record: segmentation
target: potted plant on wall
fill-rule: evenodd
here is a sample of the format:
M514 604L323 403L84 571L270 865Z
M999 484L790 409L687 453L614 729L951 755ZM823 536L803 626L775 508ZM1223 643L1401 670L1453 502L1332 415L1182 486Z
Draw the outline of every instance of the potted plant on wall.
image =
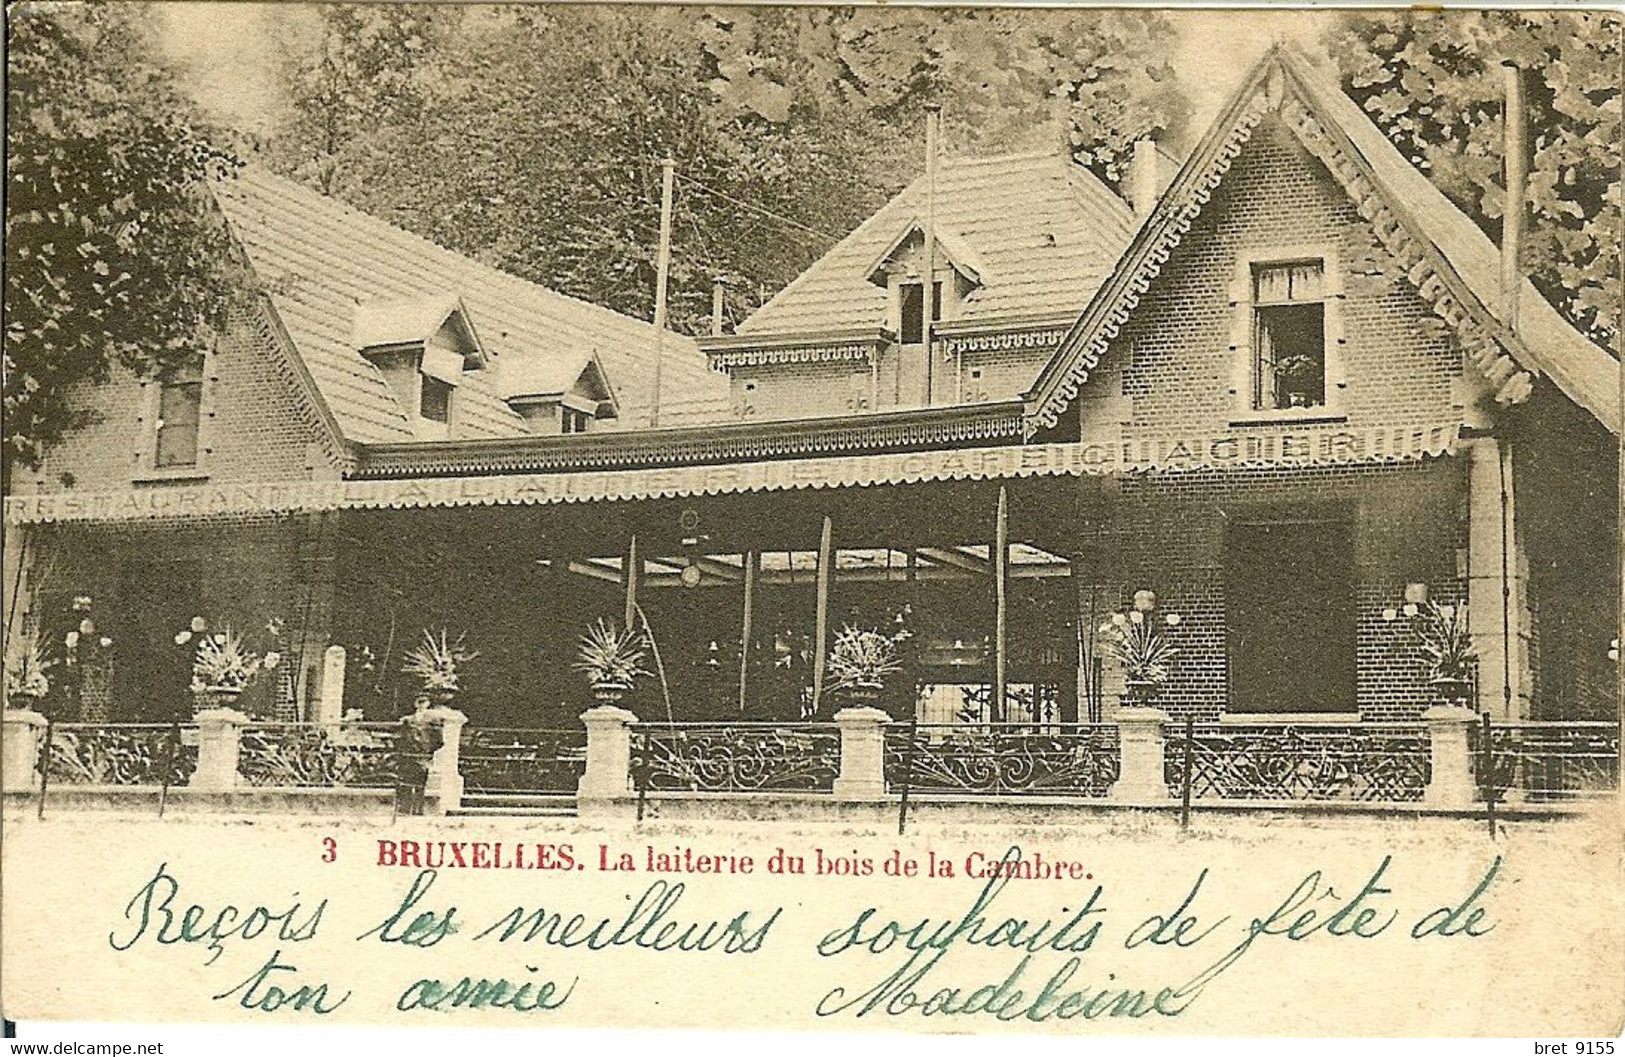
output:
M844 692L850 701L858 705L872 705L879 699L887 677L901 669L895 641L871 629L862 629L848 624L838 632L828 658L828 671L832 678L832 689Z
M255 649L229 623L211 631L209 622L201 616L194 616L188 625L175 635L174 640L179 647L193 644L191 690L196 708L235 708L243 695L262 673L278 669L281 663L280 637L283 625L281 619L273 619L265 625L265 644L263 649Z
M643 666L645 639L638 631L620 628L613 623L600 619L591 626L581 638L575 668L587 676L596 700L602 704L617 704L632 689L635 679L650 674Z
M460 634L455 640L451 639L447 628L443 626L437 630L425 628L419 643L404 654L401 672L419 679L421 692L436 707L450 706L461 687L462 669L480 654L466 647L466 635Z
M1386 609L1383 614L1385 621L1394 622L1403 617L1417 637L1420 649L1427 660L1426 669L1430 685L1435 693L1445 704L1462 706L1470 699L1473 671L1477 655L1468 625L1466 607L1438 603L1425 599L1420 601L1407 601L1402 607Z
M4 668L4 706L8 708L39 710L43 699L50 693L50 680L45 672L57 662L46 656L43 642L38 634L30 631L20 636L6 656Z
M191 690L200 707L225 708L235 707L239 699L265 665L265 658L245 645L242 635L228 625L219 631L209 632L206 628L196 636L197 644L193 658ZM201 621L194 621L195 628Z
M1098 629L1104 650L1123 668L1125 680L1124 703L1133 706L1147 706L1164 688L1170 674L1170 663L1180 652L1172 641L1172 630L1180 625L1181 617L1176 613L1157 614L1155 592L1144 590L1136 592L1133 606L1128 610L1116 613Z

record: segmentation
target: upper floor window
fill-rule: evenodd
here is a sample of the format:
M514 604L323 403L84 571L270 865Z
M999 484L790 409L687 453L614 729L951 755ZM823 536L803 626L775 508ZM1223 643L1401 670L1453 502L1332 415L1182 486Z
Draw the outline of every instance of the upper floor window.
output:
M561 416L561 433L570 434L587 432L594 417L587 412L563 405L560 410Z
M900 297L900 339L903 344L921 344L924 340L924 291L922 281L913 281L900 284L898 288ZM932 322L941 322L943 287L941 280L933 284L932 311Z
M1324 263L1318 260L1253 265L1253 334L1252 409L1267 410L1320 407L1327 403L1325 288Z
M160 377L159 400L153 465L159 469L177 467L195 466L198 461L199 445L198 440L203 384L203 367L201 357L166 372Z
M452 385L438 378L426 374L421 377L421 387L419 412L421 419L440 424L449 424L451 402L454 389Z

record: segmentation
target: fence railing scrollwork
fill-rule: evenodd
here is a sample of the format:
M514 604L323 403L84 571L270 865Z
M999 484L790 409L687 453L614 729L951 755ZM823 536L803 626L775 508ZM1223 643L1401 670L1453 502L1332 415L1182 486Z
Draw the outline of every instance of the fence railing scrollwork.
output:
M243 784L256 787L295 787L393 788L396 784L398 763L396 745L401 726L397 723L363 723L335 724L279 724L257 723L245 725L240 732L238 774Z
M912 794L1046 795L1105 796L1119 775L1118 731L1111 724L994 724L964 725L892 724L886 730L885 753L887 786L895 791L906 786Z
M1187 780L1185 759L1189 759L1191 799L1394 802L1418 801L1423 797L1430 777L1430 739L1423 724L1195 724L1188 738L1184 726L1170 724L1165 737L1165 773L1168 786L1178 794Z
M814 794L853 803L895 796L904 820L908 796L926 796L938 802L1032 797L1109 798L1131 805L1181 804L1184 824L1193 808L1248 805L1407 804L1457 811L1482 810L1493 823L1500 804L1540 812L1615 792L1620 780L1620 727L1613 721L1501 722L1446 708L1413 722L1360 723L1167 721L1159 714L1119 717L1119 723L898 723L873 710L855 710L831 723L645 723L629 718L573 729L470 728L447 722L448 736L462 738L431 765L425 745L398 722L285 723L200 720L198 724L48 723L40 716L9 721L6 759L24 761L8 774L7 792L39 788L42 806L53 787L157 787L160 814L169 791L183 789L190 805L233 790L398 790L431 776L443 804L455 807L463 794L506 800L532 795L574 798L577 806L647 794Z
M632 773L638 789L644 792L684 791L703 792L830 792L840 771L840 738L838 728L830 724L727 723L639 724L632 733Z
M157 786L184 786L198 766L197 728L162 724L120 724L62 723L52 725L48 759L49 781L68 785Z

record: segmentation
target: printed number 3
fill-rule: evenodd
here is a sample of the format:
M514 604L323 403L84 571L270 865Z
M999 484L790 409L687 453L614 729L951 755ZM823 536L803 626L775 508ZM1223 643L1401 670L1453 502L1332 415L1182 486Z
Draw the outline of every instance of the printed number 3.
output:
M336 840L330 836L322 839L323 850L324 849L321 861L325 863L333 863L336 859Z

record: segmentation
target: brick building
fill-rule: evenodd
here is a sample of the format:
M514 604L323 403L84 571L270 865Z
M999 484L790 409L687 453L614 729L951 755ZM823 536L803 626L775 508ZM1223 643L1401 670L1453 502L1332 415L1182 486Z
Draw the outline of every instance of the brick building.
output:
M425 626L452 626L481 652L460 704L476 724L551 725L589 703L571 663L577 636L595 617L630 618L652 631L659 670L627 702L644 717L828 718L824 647L841 624L903 632L905 670L881 702L895 714L952 722L1110 719L1124 682L1101 652L1097 629L1146 589L1182 621L1160 707L1176 717L1358 722L1413 718L1438 699L1415 643L1385 613L1421 595L1465 610L1478 649L1476 705L1503 719L1612 715L1618 361L1567 325L1527 281L1507 312L1495 245L1406 162L1328 77L1279 49L1260 63L1181 165L1145 146L1125 200L1064 159L1030 156L949 161L869 219L732 333L695 343L502 275L266 175L245 176L220 197L265 292L191 374L86 392L102 416L7 497L8 582L43 624L73 596L90 595L111 635L108 707L128 718L186 707L185 662L169 639L194 613L243 625L278 615L289 627L299 675L283 693L302 716L328 718L335 702L389 715L402 706L394 672L363 673L363 651L391 658ZM344 694L323 683L326 647L347 648Z

